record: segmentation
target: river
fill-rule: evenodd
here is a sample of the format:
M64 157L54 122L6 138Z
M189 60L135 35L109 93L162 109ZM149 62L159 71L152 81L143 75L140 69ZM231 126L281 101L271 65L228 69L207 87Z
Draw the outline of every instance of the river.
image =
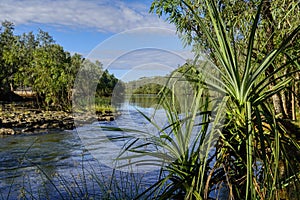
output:
M136 101L131 104L127 102L120 109L122 115L112 122L96 122L79 127L71 131L54 131L35 134L27 134L11 136L3 136L0 140L0 199L15 199L19 198L40 199L83 199L89 197L100 199L105 198L110 199L114 198L117 199L124 198L129 199L153 183L157 180L157 169L140 170L141 173L132 173L125 170L113 170L114 166L110 163L114 158L121 148L122 144L109 142L109 140L102 140L98 143L94 138L99 138L99 132L102 138L107 138L120 134L120 132L112 131L103 131L100 126L140 128L150 128L136 108L147 114L151 114L154 109L146 105L140 106ZM114 176L115 180L111 181Z

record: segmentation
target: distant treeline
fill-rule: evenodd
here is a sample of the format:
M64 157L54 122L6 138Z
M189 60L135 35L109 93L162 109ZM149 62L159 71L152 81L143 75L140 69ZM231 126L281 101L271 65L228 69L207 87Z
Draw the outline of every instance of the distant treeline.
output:
M155 77L143 77L137 80L135 80L131 81L126 84L127 93L134 94L158 94L161 89L166 85L167 81L167 77L157 76Z
M178 95L189 95L198 88L195 88L197 84L194 84L199 80L194 80L196 79L195 75L199 75L200 71L205 71L206 62L201 60L195 64L191 60L187 60L186 63L176 69L169 74L164 76L142 77L140 79L131 81L126 84L126 93L131 94L157 94L164 89L168 88L173 91ZM202 74L204 82L205 77L205 73ZM216 73L210 70L209 73ZM173 90L172 87L176 87ZM210 95L215 95L214 93Z
M18 35L14 34L14 24L8 21L3 21L0 30L0 101L6 100L7 101L12 100L13 93L11 92L19 88L30 88L36 95L35 100L39 106L55 109L67 110L71 108L71 104L72 90L75 79L79 69L84 62L89 64L92 68L97 69L100 73L97 91L97 96L109 96L118 80L114 75L109 74L107 70L103 71L102 64L98 61L94 62L87 60L75 52L72 56L70 52L64 50L62 46L56 43L51 35L47 32L39 30L37 34L31 32Z

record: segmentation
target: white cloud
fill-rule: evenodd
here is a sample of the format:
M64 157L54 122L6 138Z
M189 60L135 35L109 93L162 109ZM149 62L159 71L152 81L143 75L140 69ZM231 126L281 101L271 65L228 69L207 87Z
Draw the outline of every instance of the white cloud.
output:
M169 28L172 27L156 16L148 13L149 9L148 5L144 5L138 1L134 2L129 2L114 0L103 0L99 1L95 0L86 1L82 0L42 0L44 1L32 0L23 1L21 0L8 0L0 2L0 21L7 20L14 22L16 25L25 24L42 24L79 29L86 29L88 28L95 29L100 32L104 32L115 33L139 27L165 27Z
M90 56L95 56L100 55L96 58L92 57L88 57L89 59L94 60L98 60L102 63L104 68L115 74L118 78L125 82L143 77L148 77L160 75L162 76L167 74L175 70L178 66L182 66L186 61L186 60L194 58L194 56L192 52L185 50L181 50L173 51L161 49L149 48L145 48L143 49L138 49L130 51L98 51L97 54Z
M134 29L116 34L102 42L87 55L87 58L91 60L98 60L102 63L104 68L114 73L119 78L123 77L126 74L135 74L135 76L126 76L126 81L143 76L147 76L164 75L172 71L186 62L187 59L192 59L194 56L190 48L183 48L180 40L177 36L174 30L162 28L142 28Z
M184 57L181 55L182 51L171 51L160 49L148 48L144 48L146 49L140 49L124 53L124 54L116 59L109 65L109 69L131 69L145 65L153 66L154 67L158 64L162 66L167 66L170 68L176 69L179 66L185 63L187 59L189 59L192 55L192 54L188 57Z

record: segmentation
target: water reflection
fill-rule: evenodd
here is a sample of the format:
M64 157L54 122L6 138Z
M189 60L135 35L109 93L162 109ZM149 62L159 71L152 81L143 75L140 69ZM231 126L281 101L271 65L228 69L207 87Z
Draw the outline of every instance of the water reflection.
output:
M147 108L156 108L156 106L159 102L159 97L156 95L150 95L137 94L133 95L129 98L126 100L128 101L130 105L138 107Z
M82 147L78 140L72 132L51 132L49 133L30 135L24 135L8 136L1 138L0 143L0 192L3 198L6 198L10 191L10 198L13 199L19 195L21 187L25 185L30 186L30 190L37 193L39 189L44 184L48 185L50 182L54 182L53 178L55 174L60 174L64 175L64 170L69 170L75 167L75 160L81 160L83 155Z
M24 195L28 198L47 199L45 198L53 199L70 198L81 199L87 192L90 196L101 199L105 183L99 183L100 179L105 182L109 180L112 169L104 165L92 156L95 156L85 149L86 148L78 136L80 130L90 136L97 133L99 126L122 126L139 127L142 123L141 116L137 116L136 107L145 108L145 111L150 110L151 106L155 105L157 101L156 97L136 96L130 100L129 115L123 114L114 122L105 122L90 124L73 131L43 132L45 133L23 135L7 136L0 138L0 199L17 199ZM156 180L156 173L144 173L135 177L146 176L147 182L144 183L140 182L145 187ZM116 179L124 179L131 180L132 176L126 173L120 172ZM111 146L106 153L103 149L99 149L95 147L100 156L107 156L111 151ZM106 132L107 136L118 134L117 132ZM94 136L88 141L95 142ZM123 184L120 180L118 183Z

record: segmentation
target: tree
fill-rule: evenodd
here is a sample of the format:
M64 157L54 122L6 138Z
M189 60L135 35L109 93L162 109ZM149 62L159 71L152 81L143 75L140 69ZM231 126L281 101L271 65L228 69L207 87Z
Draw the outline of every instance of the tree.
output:
M0 34L0 63L1 67L0 78L0 86L2 90L6 91L10 90L10 83L12 79L13 74L17 72L17 67L20 55L22 52L17 50L19 49L20 43L18 42L18 38L13 35L14 27L14 26L11 22L5 21L3 21L1 29L4 29L3 30Z
M17 87L30 87L37 95L37 103L41 106L48 108L70 110L72 98L74 93L73 85L77 76L79 77L78 81L80 82L77 93L86 95L96 91L97 84L99 83L98 92L101 95L107 96L111 94L118 80L107 71L103 71L102 65L99 61L93 62L84 59L81 55L77 54L72 55L68 52L64 50L62 46L56 44L52 36L47 32L40 30L36 36L31 32L20 35L14 35L14 24L5 20L2 24L0 35L0 90L12 94L11 90ZM85 85L90 79L92 83L89 85ZM103 73L103 77L99 80Z
M37 36L37 41L40 43L38 43L40 47L45 47L55 43L55 42L53 38L49 33L44 31L40 29L39 28L39 32Z
M33 90L37 92L39 98L44 102L46 107L63 107L69 103L67 103L68 99L68 75L65 71L69 64L69 55L65 52L61 46L54 44L52 45L48 45L44 47L37 48L33 53L33 59L31 63L30 80Z
M104 70L99 79L99 82L97 86L97 95L100 96L106 96L106 97L110 96L113 92L114 88L118 82L119 81L113 74L109 74L108 70Z
M298 26L300 22L300 5L298 0L283 1L277 0L264 0L264 3L260 20L256 34L255 45L253 55L253 59L258 63L267 55L280 44L280 42ZM175 24L177 29L186 45L193 44L196 52L202 52L207 53L210 57L216 61L213 56L212 47L203 33L194 15L181 0L154 0L151 7L151 12L156 12L159 16L166 15L169 22ZM226 26L226 29L230 31L236 45L236 49L239 54L238 60L242 63L245 59L245 49L247 49L247 39L250 34L252 24L259 0L223 0L219 1L215 1L221 16ZM281 115L285 118L291 118L291 114L287 113L291 106L286 105L290 102L284 100L289 95L294 93L289 89L288 95L284 95L277 93L272 96L273 105L276 113ZM193 10L198 17L202 18L213 33L212 24L207 15L208 12L207 7L203 1L188 0L187 3L191 5ZM266 71L266 75L273 73L278 67L288 60L287 58L279 57L273 66ZM294 48L299 42L299 35L290 46L289 57L295 58L299 52L299 48ZM277 77L273 77L274 83L269 87L274 87ZM290 68L285 71L287 75L294 68Z
M22 87L20 88L27 87L31 87L32 85L32 80L30 72L33 71L29 68L31 67L31 63L33 59L33 55L39 44L38 40L37 40L35 34L34 36L33 32L29 32L28 34L24 33L19 37L20 43L22 44L21 48L18 49L18 51L22 51L25 56L19 58L21 59L18 59L22 61L22 62L18 67L17 71L14 75L14 81L15 87Z
M80 110L87 109L91 109L95 102L95 94L96 90L99 80L99 78L103 72L102 69L102 64L99 62L94 63L89 60L84 60L77 74L76 79L74 83L73 104L73 107Z

